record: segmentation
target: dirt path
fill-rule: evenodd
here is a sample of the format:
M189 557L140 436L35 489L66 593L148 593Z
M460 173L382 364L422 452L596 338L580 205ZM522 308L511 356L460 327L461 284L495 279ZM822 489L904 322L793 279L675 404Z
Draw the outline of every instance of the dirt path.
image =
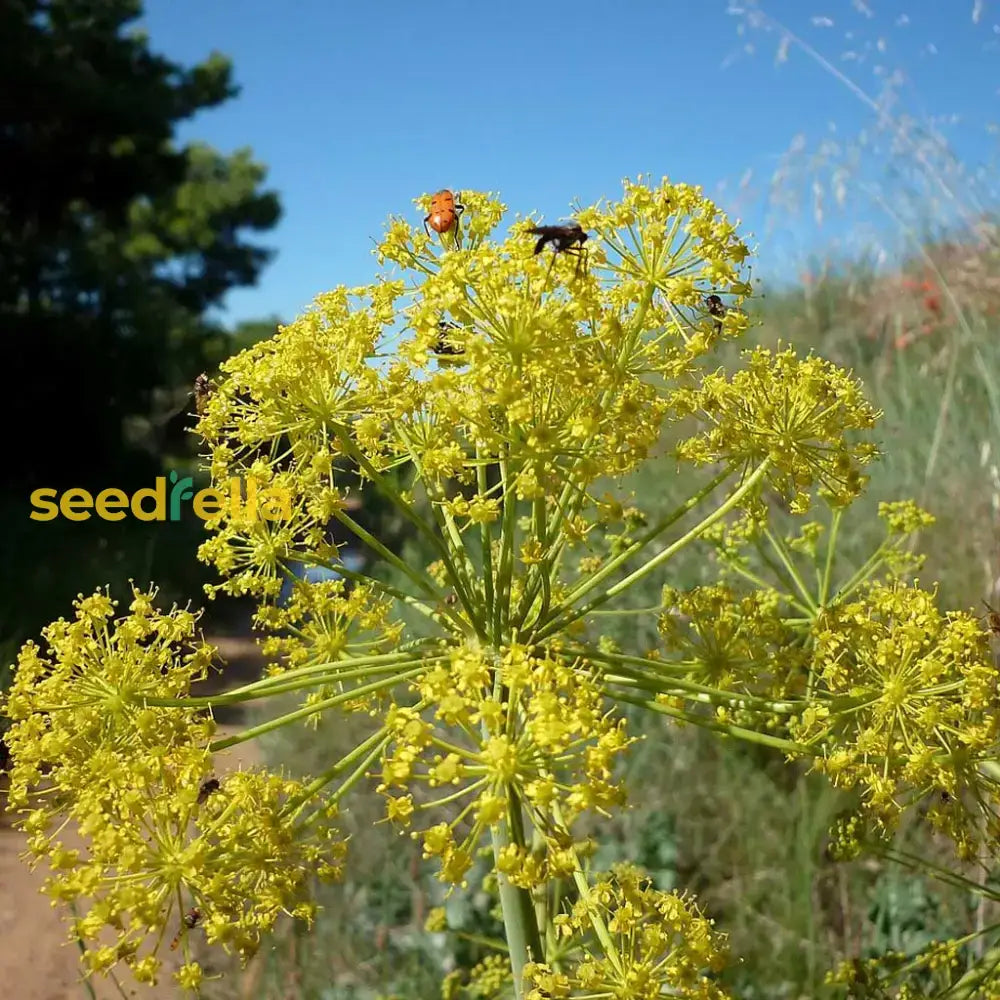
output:
M19 857L25 846L25 838L0 816L0 998L14 1000L87 1000L89 993L81 981L77 949L66 941L67 928L61 911L51 907L48 898L39 893L47 869L32 872ZM255 647L242 639L208 639L222 647L222 655L233 668L226 673L227 686L233 686L253 677L260 669ZM134 995L137 1000L175 1000L181 994L171 983L167 971L157 987L138 986L128 978L121 982L126 996ZM243 744L230 750L221 771L259 763L255 744ZM121 1000L122 995L111 980L94 979L93 984L97 1000ZM230 716L220 722L220 731L238 732L238 720Z

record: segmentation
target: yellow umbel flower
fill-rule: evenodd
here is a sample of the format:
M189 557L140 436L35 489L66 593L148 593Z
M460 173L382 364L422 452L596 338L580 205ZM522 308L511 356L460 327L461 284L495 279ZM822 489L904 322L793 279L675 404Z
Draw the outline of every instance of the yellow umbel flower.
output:
M584 664L517 645L497 652L467 647L458 649L414 683L414 695L429 709L395 708L387 724L393 737L384 762L380 790L388 796L389 816L409 827L415 810L432 812L447 804L456 818L433 827L425 844L426 854L448 860L459 850L462 857L471 857L487 833L508 814L510 795L514 795L536 828L546 832L547 852L557 859L573 820L586 811L604 812L623 801L623 789L613 777L614 763L632 741L625 735L623 722L601 709L603 697L594 673ZM515 851L508 856L506 871L516 885L539 885L551 876L550 864ZM561 823L553 821L554 806L559 808ZM416 794L421 785L434 794ZM454 870L464 879L463 866ZM494 694L503 691L502 702Z
M974 850L980 818L984 813L991 840L1000 834L1000 824L987 798L977 791L987 779L979 770L980 761L994 757L1000 721L997 705L998 675L981 622L967 612L942 613L936 606L935 595L912 584L872 584L861 599L830 608L817 622L814 639L814 669L824 688L796 727L799 740L819 744L825 752L815 765L840 786L860 785L868 811L890 828L906 803L930 793L935 796L930 819L955 839L963 856Z
M51 869L44 890L58 902L88 901L89 909L74 921L73 936L84 945L84 964L90 972L102 973L124 961L142 982L155 982L160 963L158 949L178 931L184 939L196 923L213 940L248 957L282 912L308 919L313 912L308 893L311 874L327 880L338 877L345 848L333 824L336 807L320 803L307 825L298 818L307 787L297 781L253 771L215 777L209 740L214 725L201 708L183 706L192 681L203 677L213 651L194 636L198 616L179 608L165 614L154 608L155 592L134 591L129 615L113 619L115 604L102 592L78 600L75 621L57 621L42 632L48 648L28 642L21 651L13 684L2 706L12 723L4 737L11 754L10 801L36 862L46 858ZM70 822L84 840L85 850L67 849L60 838ZM179 981L190 988L200 975L190 961L180 972ZM113 947L100 942L107 927L116 935Z
M623 1000L654 1000L665 995L703 1000L724 1000L727 995L709 976L722 970L728 957L724 940L690 900L678 893L658 891L636 867L622 864L592 886L567 912L554 918L562 948L573 952L573 962L563 962L559 975L544 963L531 963L525 967L525 978L534 988L526 995L533 1000L547 996L567 998L576 995L617 997Z

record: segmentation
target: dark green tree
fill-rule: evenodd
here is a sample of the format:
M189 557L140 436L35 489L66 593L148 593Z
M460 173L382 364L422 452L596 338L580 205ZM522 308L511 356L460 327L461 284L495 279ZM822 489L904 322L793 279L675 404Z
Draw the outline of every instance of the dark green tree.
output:
M265 172L246 149L227 156L201 144L180 147L173 139L177 124L236 95L229 61L217 53L188 69L152 52L146 35L129 27L142 14L141 0L5 0L0 5L0 319L6 392L0 395L0 411L7 434L4 481L8 489L64 483L125 485L145 478L159 466L161 439L129 429L157 417L157 408L228 351L225 335L204 316L233 287L254 284L270 253L244 236L273 228L281 213L276 195L260 189Z
M192 408L188 392L197 373L211 370L234 348L229 334L208 318L229 289L254 284L271 253L253 240L276 225L281 210L275 193L263 189L265 170L246 149L227 155L201 144L182 145L174 138L178 124L237 95L229 60L216 53L194 66L181 66L156 53L134 23L142 15L142 0L0 0L0 369L3 375L0 408L4 442L0 497L0 561L0 641L34 632L40 623L64 612L82 579L121 585L127 577L164 579L164 597L192 597L199 581L190 574L201 524L29 521L29 492L37 487L134 488L151 485L168 454L180 455L191 446L183 432Z

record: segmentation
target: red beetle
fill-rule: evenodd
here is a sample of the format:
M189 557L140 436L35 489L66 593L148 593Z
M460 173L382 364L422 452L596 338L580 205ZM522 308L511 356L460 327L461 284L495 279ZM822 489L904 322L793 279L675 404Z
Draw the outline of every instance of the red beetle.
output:
M456 226L458 218L464 210L464 206L456 202L453 192L447 189L442 189L432 196L430 206L430 212L424 219L425 230L429 235L428 224L437 233L444 234Z

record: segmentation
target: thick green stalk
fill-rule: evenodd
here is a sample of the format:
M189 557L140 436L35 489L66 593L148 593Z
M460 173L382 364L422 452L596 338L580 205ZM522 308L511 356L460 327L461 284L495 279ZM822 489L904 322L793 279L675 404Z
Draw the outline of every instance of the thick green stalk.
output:
M517 1000L523 1000L526 993L523 981L523 970L528 961L544 961L539 931L535 919L534 906L530 892L512 885L506 876L498 871L497 875L500 900L514 983L514 995ZM501 851L515 840L511 836L510 821L492 826L491 833L495 860L499 861ZM514 796L508 795L508 806L509 810L520 809L520 805Z

